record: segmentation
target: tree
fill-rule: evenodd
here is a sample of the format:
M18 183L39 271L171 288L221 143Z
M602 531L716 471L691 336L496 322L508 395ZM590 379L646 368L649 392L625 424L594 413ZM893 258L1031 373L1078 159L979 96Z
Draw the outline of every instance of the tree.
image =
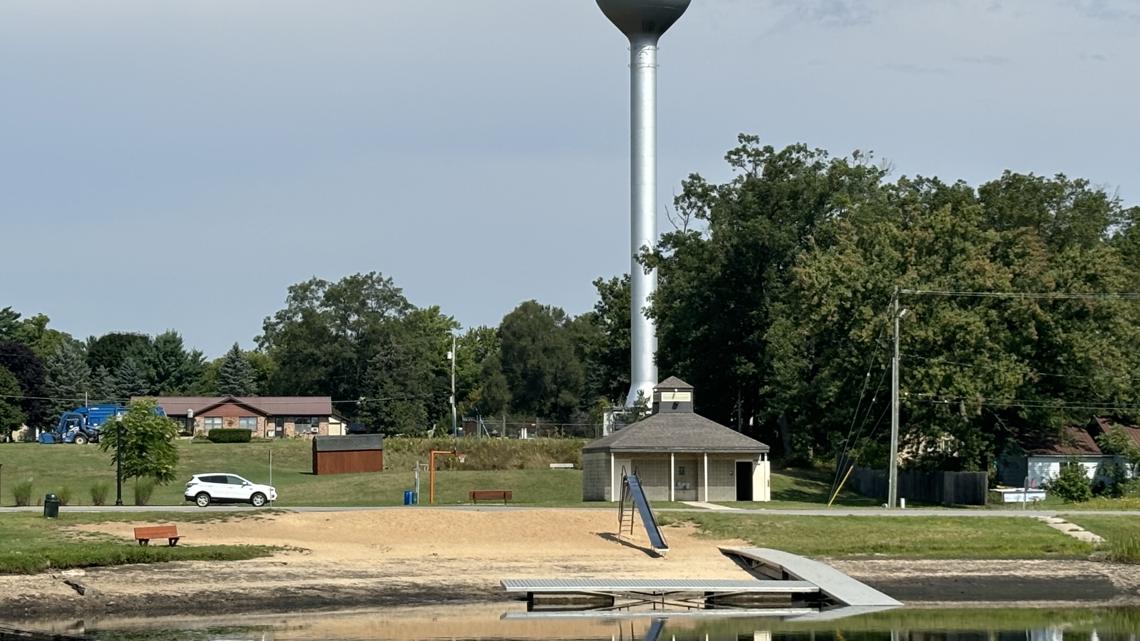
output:
M513 410L531 415L551 417L565 422L580 408L584 377L582 366L577 357L568 327L569 320L562 309L540 305L535 301L528 301L521 304L504 318L500 327L502 371L509 387Z
M257 393L257 389L254 371L249 361L238 344L234 344L224 357L218 371L217 392L222 395L245 396L250 396Z
M90 398L93 402L100 403L104 403L119 400L117 385L114 375L105 367L100 365L91 372L90 385Z
M387 334L390 324L406 316L413 308L393 281L376 272L345 277L334 284L317 278L289 287L285 308L264 320L262 334L257 340L259 346L273 361L270 389L276 393L329 395L339 399L356 399L366 395L371 364Z
M176 331L170 330L155 337L147 362L150 376L150 393L161 395L168 394L186 393L193 390L201 377L205 367L204 358L201 352L197 350L186 351L181 337Z
M23 398L19 403L29 426L38 427L45 425L49 417L46 405L42 400L45 373L42 361L29 347L20 342L0 342L0 367L6 368L18 380Z
M623 405L630 385L630 306L631 300L629 275L625 275L620 278L596 279L593 284L599 295L593 311L575 318L571 328L577 350L585 371L584 399L591 403L599 399L605 399L608 405Z
M442 314L437 306L410 312L404 317L387 325L374 357L369 364L366 380L366 394L360 408L361 417L372 427L385 434L422 434L433 424L444 422L450 431L450 366L446 356L451 347L451 335L459 326L453 319Z
M175 480L175 470L178 460L178 452L174 442L179 432L175 422L156 413L156 404L152 401L138 401L130 404L125 415L103 424L99 445L103 451L112 453L112 466L121 462L123 478L150 478L161 485Z
M127 356L114 371L115 396L122 399L128 399L138 396L144 396L152 394L151 382L152 378L150 371L142 357L138 356Z
M1128 466L1129 476L1135 479L1140 465L1140 447L1125 430L1118 426L1112 426L1109 430L1098 435L1096 440L1102 451L1106 454L1118 456L1122 458Z
M88 337L87 342L87 363L93 372L102 366L111 372L116 371L127 357L132 355L149 354L152 344L151 338L145 334L125 332L111 332L98 337Z
M24 421L24 414L20 406L19 400L22 392L19 382L14 375L5 368L0 365L0 436L6 437L14 430L20 428Z
M1046 491L1068 502L1084 502L1092 499L1092 486L1084 465L1074 459L1061 464L1060 471L1057 477L1051 479L1044 484Z
M44 395L49 399L47 403L50 414L55 417L83 402L91 391L91 374L86 361L86 357L80 344L73 342L66 342L59 345L56 350L45 362L45 372Z

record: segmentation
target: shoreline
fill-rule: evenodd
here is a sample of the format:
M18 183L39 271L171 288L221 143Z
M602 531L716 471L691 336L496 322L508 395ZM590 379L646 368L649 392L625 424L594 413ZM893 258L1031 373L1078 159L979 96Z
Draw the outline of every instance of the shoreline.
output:
M612 515L607 511L555 510L496 512L440 510L334 513L284 513L248 520L179 524L186 544L274 544L290 548L271 557L229 562L192 561L60 571L31 575L0 575L0 621L125 617L266 615L383 608L510 603L498 582L507 578L577 577L582 578L621 577L711 579L746 578L750 576L718 551L718 546L749 545L744 541L716 540L701 536L693 526L669 526L670 551L663 559L648 553L642 540L614 537ZM879 558L819 559L913 607L935 604L1011 606L1075 603L1082 607L1140 605L1140 567L1085 560L897 560ZM135 523L99 523L76 527L80 533L127 538Z

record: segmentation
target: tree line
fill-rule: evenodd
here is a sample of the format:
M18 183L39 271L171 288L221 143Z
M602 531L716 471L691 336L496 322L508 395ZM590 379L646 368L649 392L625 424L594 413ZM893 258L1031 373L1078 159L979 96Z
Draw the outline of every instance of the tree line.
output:
M800 144L778 149L745 135L725 157L733 177L719 184L695 174L685 180L670 212L674 227L640 257L644 266L659 269L660 289L648 311L659 325L659 371L695 384L697 411L767 442L786 460L833 459L840 454L881 465L885 455L893 296L908 310L900 335L903 447L917 464L956 469L986 469L1006 444L1055 438L1065 423L1082 423L1094 414L1133 424L1140 416L1140 301L1094 294L1140 290L1140 208L1125 207L1118 196L1086 180L1009 172L978 186L918 176L892 178L888 167L859 152L841 158ZM0 316L0 424L46 419L59 409L51 401L9 400L15 396L119 398L143 394L329 395L338 412L386 433L418 433L450 422L451 346L455 335L456 400L461 415L517 415L561 422L598 423L602 409L621 403L629 384L629 276L598 278L595 308L578 316L531 299L506 314L497 327L463 328L437 306L415 307L391 279L374 272L330 281L315 278L289 287L283 308L265 320L254 351L233 350L210 363L172 331L153 337L121 332L79 341L50 327L42 315L24 319L8 308Z

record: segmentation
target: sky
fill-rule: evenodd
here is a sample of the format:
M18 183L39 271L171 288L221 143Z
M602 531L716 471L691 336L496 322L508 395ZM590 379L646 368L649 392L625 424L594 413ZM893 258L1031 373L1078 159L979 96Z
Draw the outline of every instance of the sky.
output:
M52 326L82 338L111 331L181 332L187 343L215 358L235 342L250 349L265 317L282 308L288 286L315 276L330 280L376 270L394 279L414 305L438 305L466 327L496 323L520 302L532 299L579 314L593 307L593 280L629 271L628 58L626 41L590 0L100 0L3 0L0 4L0 306L51 317ZM661 230L667 229L666 209L686 175L696 172L718 182L732 178L722 158L743 131L777 146L801 142L838 154L870 150L898 176L919 174L979 184L1009 170L1086 178L1140 205L1135 149L1140 148L1140 89L1134 68L1140 59L1140 2L1115 0L694 0L688 12L662 40L659 76L659 191Z

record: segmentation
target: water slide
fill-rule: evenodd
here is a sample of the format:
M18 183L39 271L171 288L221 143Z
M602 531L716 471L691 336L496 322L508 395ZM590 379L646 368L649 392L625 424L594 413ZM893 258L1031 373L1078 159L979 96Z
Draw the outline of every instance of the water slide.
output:
M623 474L622 500L620 508L623 516L625 500L629 499L640 515L651 545L658 553L664 553L669 549L639 479L635 473Z

